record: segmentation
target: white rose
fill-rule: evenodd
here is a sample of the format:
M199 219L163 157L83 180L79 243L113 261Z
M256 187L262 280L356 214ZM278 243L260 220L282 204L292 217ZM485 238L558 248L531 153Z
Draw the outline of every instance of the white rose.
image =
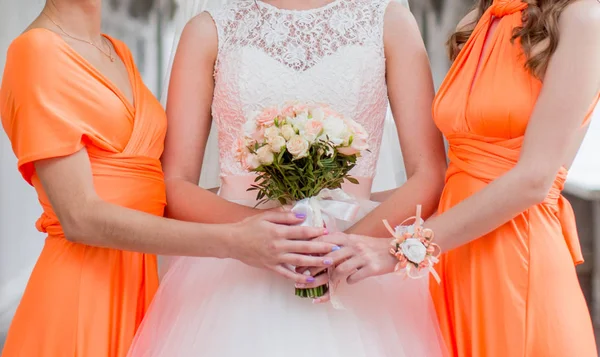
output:
M425 246L419 239L413 238L407 238L404 242L400 244L400 248L405 257L410 261L414 263L419 264L424 261L427 253L427 250Z
M324 133L335 146L338 146L344 143L345 140L347 140L349 134L346 125L342 119L337 117L328 117L323 124Z
M323 109L319 107L316 108L311 111L312 119L322 122L324 120L325 114Z
M293 118L288 118L288 122L292 124L293 127L299 131L305 130L304 129L305 125L308 120L309 120L307 112L300 112Z
M287 143L287 149L290 154L292 154L295 159L306 157L308 153L309 145L308 141L298 135L294 135Z
M282 148L286 146L286 140L281 136L278 135L273 137L268 137L268 143L271 147L271 148L274 153L278 153L280 152Z
M244 169L251 171L256 169L260 166L260 162L257 155L253 154L249 154L245 156L244 165Z
M265 129L264 137L268 139L277 136L279 136L280 132L279 128L276 127L276 126L272 126Z
M286 124L281 127L281 134L286 140L290 140L296 133L292 126L288 124Z
M273 151L272 151L270 146L269 145L265 145L258 149L256 153L257 157L261 164L266 165L270 165L273 163L274 157Z

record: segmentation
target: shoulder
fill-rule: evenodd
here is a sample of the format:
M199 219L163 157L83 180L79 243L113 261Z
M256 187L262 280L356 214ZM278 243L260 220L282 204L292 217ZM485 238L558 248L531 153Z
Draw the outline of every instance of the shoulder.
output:
M57 60L66 56L63 46L63 42L59 35L49 30L41 28L35 28L27 31L13 40L8 49L7 54L7 65L30 65L35 64L45 66L52 64Z
M384 19L384 37L393 37L398 40L402 40L402 36L412 36L417 35L420 39L420 32L418 24L412 13L406 6L399 2L395 1L390 1L387 6Z
M479 11L477 10L472 10L460 20L456 27L456 31L469 31L474 29L479 18Z
M214 1L208 5L206 9L202 13L198 15L207 14L213 18L214 23L229 22L234 22L239 19L237 18L237 14L242 13L251 9L256 5L254 0L221 0L217 1Z
M7 53L2 88L12 91L16 91L20 88L24 87L28 83L35 82L38 87L55 86L64 81L69 72L68 68L72 61L72 57L67 52L65 47L66 45L60 36L49 30L37 28L29 30L18 37L10 44Z
M577 34L581 36L595 38L597 41L600 40L600 1L596 0L578 0L566 6L559 18L559 31L563 32L567 35L575 35Z

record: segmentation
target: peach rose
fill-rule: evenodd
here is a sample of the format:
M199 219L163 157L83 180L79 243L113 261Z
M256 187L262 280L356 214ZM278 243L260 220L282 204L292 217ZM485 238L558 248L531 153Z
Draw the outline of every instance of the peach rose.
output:
M282 136L276 135L278 136L268 137L267 140L268 144L270 145L272 150L275 154L280 152L282 148L286 146L286 141Z
M319 121L314 119L310 119L305 123L304 128L303 135L306 139L307 140L312 143L313 142L320 136L323 131L323 126L322 122Z
M308 155L309 145L308 141L299 135L295 135L288 141L286 146L289 153L292 154L295 159L306 157Z
M258 115L255 120L256 124L260 127L270 127L274 125L275 118L277 117L279 113L277 109L273 107L268 107L270 108L267 108Z

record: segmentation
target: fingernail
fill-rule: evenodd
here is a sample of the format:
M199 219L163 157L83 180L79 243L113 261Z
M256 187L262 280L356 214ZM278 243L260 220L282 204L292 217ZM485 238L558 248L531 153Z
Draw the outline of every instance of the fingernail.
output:
M297 288L305 288L306 286L306 284L304 284L296 283L295 286Z
M324 229L323 235L328 235L329 233L330 232L326 229Z
M332 249L333 252L337 251L341 249L339 246L334 246Z
M333 263L334 262L330 259L325 259L324 262L325 265L332 265Z
M313 299L312 302L314 304L319 304L321 301L321 299L317 298L318 299Z
M302 219L306 218L306 215L301 213L296 213L295 215L298 219Z
M307 279L306 279L308 283L311 283L315 281L316 279L313 277L307 277Z

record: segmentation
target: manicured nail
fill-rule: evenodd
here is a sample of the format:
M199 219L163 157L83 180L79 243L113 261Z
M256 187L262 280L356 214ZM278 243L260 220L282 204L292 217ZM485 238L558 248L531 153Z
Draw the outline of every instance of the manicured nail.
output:
M319 304L321 301L321 299L317 298L318 299L313 299L312 302L314 304Z
M295 286L297 288L305 288L306 286L306 284L304 284L296 283Z
M314 277L310 277L310 276L306 278L306 281L309 283L311 283L315 281L316 279Z
M296 213L295 215L298 219L302 219L306 218L306 215L301 213Z
M323 235L328 235L329 233L330 232L326 229L324 229Z
M341 249L339 246L334 246L332 249L333 252L337 251Z
M324 262L325 265L332 265L333 263L334 262L330 259L325 259Z

